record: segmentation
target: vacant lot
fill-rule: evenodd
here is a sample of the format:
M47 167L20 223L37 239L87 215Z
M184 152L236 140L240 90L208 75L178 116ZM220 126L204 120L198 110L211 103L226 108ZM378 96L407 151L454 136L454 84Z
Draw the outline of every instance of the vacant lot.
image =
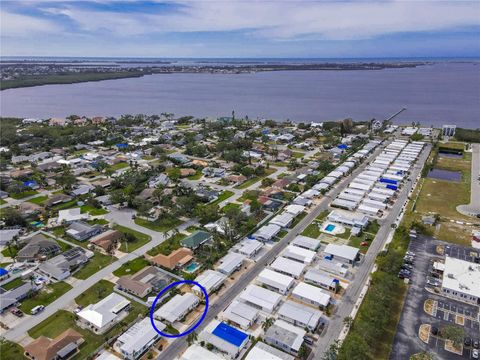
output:
M26 313L30 313L31 309L38 305L42 305L46 306L59 298L73 287L65 282L59 282L48 285L31 297L24 300L23 299L19 308Z
M95 255L91 258L87 264L73 275L75 278L82 279L86 279L101 269L112 263L116 258L112 256L102 254L102 253L95 251Z
M134 220L137 225L142 226L151 230L162 232L166 232L182 224L182 221L177 218L169 217L163 217L154 221L150 221L145 219L137 218Z
M172 252L176 250L181 247L180 241L186 237L186 235L181 233L179 233L174 235L165 241L161 244L153 248L146 253L151 256L155 256L159 254L167 255L168 256Z
M128 242L122 241L120 248L120 251L125 252L131 252L148 243L152 238L148 235L126 227L119 225L115 225L114 229L119 231L125 234L131 234L136 239Z
M149 265L149 262L145 259L143 257L139 257L124 264L118 269L113 272L114 275L118 277L126 275L130 275L135 273L147 266Z

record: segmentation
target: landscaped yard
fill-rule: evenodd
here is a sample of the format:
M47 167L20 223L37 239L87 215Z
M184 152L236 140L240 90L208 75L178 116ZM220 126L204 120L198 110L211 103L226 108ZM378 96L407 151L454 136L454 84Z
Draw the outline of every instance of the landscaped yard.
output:
M60 210L71 208L76 206L77 204L77 200L74 199L67 202L63 203L62 203L52 206L52 209L57 211Z
M255 176L250 179L239 185L235 186L235 188L240 189L245 189L249 187L257 182L262 180L264 178L274 173L277 169L272 167L268 169L265 169L265 174L261 176Z
M40 196L33 198L29 200L28 201L28 202L40 205L43 204L44 201L48 199L48 196L44 195Z
M95 216L107 214L108 212L108 211L102 208L96 208L90 205L86 204L86 205L81 206L81 213L86 213L88 212L91 216Z
M14 258L17 254L18 253L18 249L14 246L11 246L6 248L1 251L1 254L6 257L10 257Z
M75 298L75 302L80 306L84 307L90 304L95 303L101 300L113 292L114 284L106 280L103 279L96 283L80 295Z
M201 170L197 170L195 174L187 177L187 179L192 180L199 180L203 175Z
M14 194L10 194L10 197L14 199L21 199L38 194L39 193L35 190L28 190L20 193Z
M176 218L161 217L163 218L158 219L155 221L151 221L144 219L140 218L136 218L135 221L136 224L158 232L166 232L182 224L182 221Z
M112 171L116 171L125 168L129 166L128 163L124 162L120 162L118 163L110 166L105 170Z
M186 237L186 235L181 233L179 233L174 235L159 245L153 248L146 253L151 256L155 256L159 254L168 255L175 250L181 247L180 241Z
M87 220L87 224L88 223L91 225L105 225L109 224L109 222L108 220L99 218L100 219L97 219Z
M0 339L0 349L1 359L4 360L20 360L27 359L24 355L24 349L18 344L14 342L8 341L4 339Z
M119 277L136 273L137 272L150 264L147 260L142 257L139 257L124 264L119 268L113 272L113 275Z
M228 190L224 190L218 197L215 201L212 202L212 204L218 204L224 201L230 197L234 195L234 192Z
M116 260L114 256L105 255L95 250L95 255L90 259L88 263L73 275L75 278L82 279L86 279L101 269L107 266Z
M307 236L313 238L319 238L317 237L321 234L320 229L317 222L313 222L305 228L301 235Z
M3 285L2 286L3 289L6 290L10 290L18 287L24 284L24 282L21 278L17 278Z
M21 301L20 309L26 313L30 313L31 309L38 305L42 305L46 306L59 298L73 287L65 282L58 282L56 283L50 284L31 297Z
M224 214L225 213L230 209L233 208L240 208L241 206L240 204L234 203L228 203L228 204L224 206L221 210Z
M119 231L125 234L130 234L135 237L135 241L128 242L122 241L120 248L120 251L125 252L131 252L148 243L152 238L148 235L126 227L119 225L114 225L114 229Z

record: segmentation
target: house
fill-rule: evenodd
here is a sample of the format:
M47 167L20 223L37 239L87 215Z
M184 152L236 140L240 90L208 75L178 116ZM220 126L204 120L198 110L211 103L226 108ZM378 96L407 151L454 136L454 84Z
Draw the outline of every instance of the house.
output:
M240 242L238 247L235 251L250 258L251 258L255 257L256 253L257 255L263 247L263 243L259 241L251 239L246 238Z
M45 205L48 207L62 203L64 203L68 202L72 200L72 197L68 195L61 193L57 194L53 194L50 198L45 201Z
M67 120L63 118L51 118L49 121L49 126L65 126L67 124Z
M316 306L322 309L326 309L330 302L331 297L330 294L326 293L318 287L304 283L305 282L301 282L292 290L292 297L293 297L307 304Z
M247 355L246 354L245 360L257 360L261 359L268 360L295 360L294 357L279 350L263 342L259 341L251 348Z
M68 224L72 222L77 221L84 219L88 219L89 216L88 213L81 213L81 209L79 208L72 208L70 209L60 210L58 213L58 218L57 222L60 224L64 222Z
M210 241L212 239L212 235L206 231L198 230L193 233L180 241L181 245L190 249L194 250L205 243Z
M98 250L102 251L107 254L112 252L115 248L117 244L123 237L123 233L117 230L111 229L90 238L89 243L94 245Z
M480 264L466 261L448 256L446 256L445 261L441 288L442 292L445 296L454 298L460 301L476 305L480 305Z
M167 323L172 324L178 321L181 321L185 316L199 305L199 298L191 293L185 293L183 294L177 294L167 302L156 310L154 314L155 318L166 321Z
M75 356L78 352L78 348L84 343L84 339L81 334L73 329L69 328L53 339L48 338L42 335L24 347L24 355L28 358L34 360L53 360L68 359Z
M0 313L4 312L6 309L20 301L28 296L31 292L37 290L30 282L26 282L21 285L12 289L5 291L0 286L0 294L1 292L0 301Z
M271 220L270 219L269 225L276 225L282 228L288 228L292 223L294 219L294 215L291 214L287 212L282 213L276 216Z
M79 241L84 241L96 235L100 234L102 230L101 226L97 225L91 225L87 223L80 221L75 221L71 223L66 231L66 235L67 235Z
M195 344L195 343L190 346L187 349L181 356L178 360L225 360L224 356L220 356L215 353L210 351L198 344Z
M130 306L130 301L116 293L112 292L112 293L97 303L89 305L76 314L78 318L77 322L79 326L90 330L96 334L103 334L113 326L127 316Z
M339 285L339 280L332 276L316 269L309 269L304 276L304 281L313 284L329 291L335 292Z
M155 187L161 186L165 187L169 185L170 180L167 175L162 173L150 180L149 179L148 186L148 187L153 188L157 188Z
M71 191L71 195L75 197L76 196L86 195L87 194L94 189L94 187L90 185L80 185L73 190Z
M30 238L30 239L26 245L17 252L16 261L31 261L48 258L57 254L61 251L61 248L56 241L41 234L37 234Z
M270 241L281 231L281 226L274 224L269 224L262 227L256 231L253 235L254 238L265 242Z
M88 262L89 258L87 254L86 250L80 247L74 247L46 261L41 263L38 268L39 271L49 277L59 281L63 280L70 276L71 272Z
M207 269L194 280L199 284L206 290L207 294L210 294L215 291L219 289L223 284L226 279L225 275L217 271ZM196 285L192 287L192 292L198 296L202 298L204 297L204 292Z
M137 360L155 344L159 340L161 336L152 326L150 318L147 317L136 323L128 329L128 330L118 337L113 347L118 353L122 354L123 358L127 360ZM161 331L165 330L166 325L155 320L155 326Z
M225 169L221 168L205 167L207 168L202 169L202 173L207 177L217 177L221 178L225 177Z
M249 284L246 288L239 296L238 299L243 302L254 307L271 314L278 306L281 300L282 295L253 284Z
M317 252L309 250L293 245L288 245L285 249L282 254L282 256L288 259L294 260L306 264L310 264L315 261L316 253Z
M139 271L133 275L129 275L121 277L117 283L118 288L121 290L142 298L144 297L152 291L159 291L166 287L168 283L168 281L161 270L156 267L152 266L147 266Z
M180 171L180 176L182 177L186 177L191 176L196 174L196 170L191 168L181 168Z
M293 245L309 250L313 251L317 251L320 246L320 241L316 239L301 235L299 235L295 237L295 239L290 243Z
M293 286L295 282L293 278L289 276L281 274L275 271L271 270L267 268L268 269L263 269L256 279L257 282L263 285L267 288L271 289L285 296Z
M274 261L270 266L273 270L298 279L304 271L306 264L296 261L282 257L277 257Z
M323 252L327 255L327 257L331 259L335 259L346 262L353 265L359 260L359 249L351 246L346 245L328 244Z
M245 256L237 253L229 252L228 254L219 260L220 264L217 268L218 271L228 276L232 274L237 270L241 268L245 259Z
M291 300L288 300L279 307L278 314L279 318L291 323L296 326L300 327L304 329L307 328L311 331L314 332L318 326L321 321L322 316L322 312L305 305L299 303Z
M14 238L18 238L20 234L22 229L20 228L3 228L5 229L0 229L0 245L6 245L11 242L12 242Z
M366 215L354 212L347 211L341 210L333 210L326 218L330 221L340 223L340 224L352 227L358 227L364 229L369 225L369 219Z
M225 310L222 314L221 317L223 320L238 326L243 329L246 330L252 326L257 320L259 315L259 311L258 309L241 302L237 301L233 301Z
M181 267L185 265L193 259L193 251L187 248L183 247L173 251L170 255L159 254L151 259L154 263L165 268L172 270L178 267Z
M232 359L236 358L239 354L246 346L249 340L249 335L225 323L213 320L199 336L200 340L211 344L221 352L226 354Z
M269 344L285 351L293 355L297 355L304 341L304 336L306 335L306 331L303 329L290 324L283 320L279 319L274 322L274 324L269 327L265 334L264 341Z
M230 184L239 185L246 181L247 179L248 178L243 175L230 175L225 178Z

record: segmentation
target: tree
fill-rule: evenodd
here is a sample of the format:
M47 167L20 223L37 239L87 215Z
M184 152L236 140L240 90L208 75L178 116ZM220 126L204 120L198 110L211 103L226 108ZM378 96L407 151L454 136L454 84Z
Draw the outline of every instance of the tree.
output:
M322 357L322 360L336 360L338 355L339 347L339 341L337 340L335 340L329 347Z
M198 204L195 209L195 215L199 218L199 222L202 224L206 224L210 222L216 221L220 216L219 215L219 209L218 205L214 204L210 204L204 205Z
M373 358L369 355L370 347L362 336L355 332L351 332L342 344L339 350L337 358L339 360L370 360Z
M454 347L457 347L462 343L465 336L465 330L462 328L457 326L451 325L447 325L442 328L441 333L443 338L452 341Z
M188 345L190 345L197 340L198 336L196 332L194 331L190 333L187 336L187 341Z
M71 171L69 167L65 167L61 175L56 178L56 182L65 190L70 190L72 187L76 182L76 178Z
M261 182L262 187L268 187L272 185L275 181L274 179L266 177L267 178L263 178Z
M268 328L272 326L274 322L274 318L269 318L271 317L267 318L266 318L264 322L262 324L262 328L264 331L268 330Z
M25 185L22 182L18 181L14 181L8 186L7 191L10 194L19 194L25 191L26 189Z
M304 345L306 344L302 344L298 352L298 357L303 360L306 360L308 356L308 348Z
M344 318L343 321L344 326L345 326L349 329L351 329L353 325L353 318L350 316L348 316Z
M26 221L18 210L10 208L9 210L4 213L4 221L6 226L14 226L18 225L22 226L26 226Z

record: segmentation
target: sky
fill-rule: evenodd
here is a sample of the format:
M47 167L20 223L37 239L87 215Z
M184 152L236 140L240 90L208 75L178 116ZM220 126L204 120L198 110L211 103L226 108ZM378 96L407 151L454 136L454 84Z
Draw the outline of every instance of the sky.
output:
M260 57L321 58L438 57L480 57L480 1L441 1L437 0L415 1L319 1L288 0L262 1L241 0L107 1L84 1L0 0L0 50L2 56L74 56L97 57Z

